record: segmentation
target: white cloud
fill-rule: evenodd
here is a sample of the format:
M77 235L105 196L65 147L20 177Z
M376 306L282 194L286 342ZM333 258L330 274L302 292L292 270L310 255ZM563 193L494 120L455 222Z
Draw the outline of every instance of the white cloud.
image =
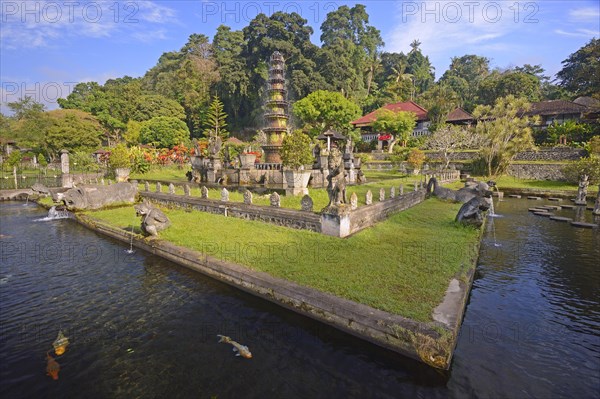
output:
M563 29L557 29L553 31L560 35L574 37L580 37L591 38L598 35L598 31L594 31L589 29L578 29L575 31L570 31L572 32L561 30Z
M135 40L144 41L162 39L166 38L164 25L178 24L175 10L151 1L121 2L110 1L76 2L58 2L47 0L37 0L22 2L3 2L0 11L0 42L4 50L48 46L57 47L64 41L79 37L99 38L116 37L130 37Z
M582 8L573 9L569 11L569 16L571 20L581 22L592 22L598 24L600 20L600 7L593 8L595 7L584 7Z
M452 52L457 49L467 51L466 45L478 46L496 41L514 30L516 26L512 12L509 8L512 3L508 2L452 2L427 1L423 2L396 2L397 13L396 17L397 25L385 38L386 50L397 52L406 52L410 50L410 43L417 38L421 42L421 50L432 57Z

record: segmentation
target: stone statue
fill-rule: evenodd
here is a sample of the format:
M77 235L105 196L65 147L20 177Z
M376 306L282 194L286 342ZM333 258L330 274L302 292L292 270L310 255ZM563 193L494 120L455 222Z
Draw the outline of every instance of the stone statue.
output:
M466 203L475 196L485 195L488 191L491 194L490 188L495 187L495 182L489 180L487 183L481 182L476 182L471 184L456 191L439 185L436 178L432 177L429 181L427 187L427 192L440 198L458 202Z
M346 194L346 174L341 153L337 148L333 148L328 158L329 168L329 174L327 178L328 183L327 190L329 198L329 202L328 207L335 206L347 203Z
M586 200L589 183L589 176L587 175L581 175L579 181L577 197L575 201L575 204L580 205L585 205L587 204L587 200Z
M170 226L170 221L166 215L159 209L154 207L148 202L144 200L142 203L134 206L137 216L141 216L141 228L143 232L153 236L157 236L159 231L163 230Z
M125 182L121 182L106 186L98 185L87 185L74 188L68 190L57 197L58 202L63 202L68 210L80 210L97 209L114 204L125 203L134 203L137 195L137 186Z
M471 225L475 227L481 227L484 220L484 212L490 209L492 201L492 196L490 190L488 192L482 195L478 195L473 197L468 201L462 205L456 217L456 221L467 225Z
M208 151L210 156L213 157L217 156L217 155L221 149L222 145L222 140L219 136L211 135L209 139L208 147Z

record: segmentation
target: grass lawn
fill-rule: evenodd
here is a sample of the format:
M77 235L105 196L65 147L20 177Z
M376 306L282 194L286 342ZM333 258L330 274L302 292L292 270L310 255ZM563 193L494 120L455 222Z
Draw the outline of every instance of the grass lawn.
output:
M186 174L190 169L190 165L185 165L182 169L177 166L167 166L155 167L151 168L151 170L144 174L137 173L133 173L130 175L130 179L134 179L143 180L147 179L154 180L161 180L185 183L187 182Z
M160 234L161 239L260 271L329 293L419 321L431 321L431 312L442 300L451 278L470 268L476 253L479 231L456 224L454 218L460 205L431 199L344 240L307 231L290 229L260 222L237 219L204 213L164 209L172 222L172 226ZM132 206L86 213L114 226L129 230L135 217Z

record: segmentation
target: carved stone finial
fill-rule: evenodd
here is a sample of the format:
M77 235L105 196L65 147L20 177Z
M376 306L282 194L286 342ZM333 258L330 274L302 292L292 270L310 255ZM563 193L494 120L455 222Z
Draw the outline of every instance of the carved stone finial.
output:
M306 211L311 212L313 211L313 201L311 197L307 194L303 196L301 200L301 207L302 211Z
M245 204L252 204L253 202L253 193L246 189L243 195L243 199Z
M371 190L368 190L366 194L365 202L367 206L368 205L372 204L372 194Z
M228 190L224 187L223 188L221 191L221 201L223 201L225 202L229 201L229 194Z
M209 191L206 186L202 186L201 189L201 198L203 199L207 199L209 198L208 193L209 195Z
M273 192L270 197L270 205L274 207L280 207L280 197L278 193L277 192Z
M357 209L358 205L358 200L357 196L355 192L353 192L350 198L350 204L351 210L353 210Z
M379 192L379 201L384 201L385 199L385 189L383 188L381 188Z

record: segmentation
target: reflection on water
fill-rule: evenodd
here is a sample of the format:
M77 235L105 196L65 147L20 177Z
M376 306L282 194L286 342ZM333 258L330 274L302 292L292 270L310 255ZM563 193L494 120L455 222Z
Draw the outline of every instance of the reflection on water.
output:
M132 254L123 251L129 247L97 235L66 219L32 223L46 211L17 203L1 203L0 246L0 396L5 397L196 397L243 398L422 397L589 397L597 394L599 385L600 272L596 264L600 256L598 231L582 230L528 214L526 201L508 200L496 205L496 212L504 217L494 219L497 240L501 247L493 247L489 233L482 244L478 272L458 344L451 373L442 373L354 338L139 250ZM45 354L61 329L71 342L65 355L57 358L62 368L58 382L45 375ZM235 358L230 346L217 344L217 334L227 335L250 348L253 360Z

